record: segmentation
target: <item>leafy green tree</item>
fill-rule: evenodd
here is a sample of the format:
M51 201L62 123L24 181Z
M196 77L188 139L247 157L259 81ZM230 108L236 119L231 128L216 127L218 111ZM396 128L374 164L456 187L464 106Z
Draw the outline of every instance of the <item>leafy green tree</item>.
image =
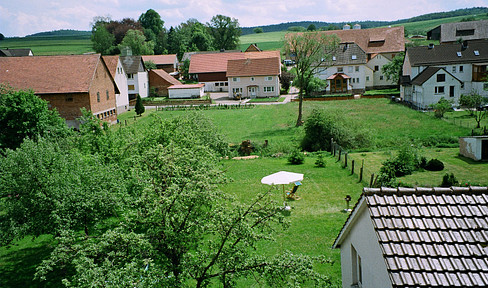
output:
M14 90L13 88L4 85L0 85L0 151L7 148L14 149L20 146L25 138L36 139L41 136L58 137L62 137L68 134L69 132L64 120L60 117L56 110L49 110L47 102L35 95L33 91Z
M91 40L93 45L93 49L98 53L100 53L103 55L108 55L112 54L117 47L113 44L115 44L115 36L108 32L104 25L100 24L93 27L92 31Z
M389 80L396 83L399 83L400 76L402 73L402 68L405 55L405 54L406 53L402 52L394 56L391 62L387 64L382 67L382 73L386 76L387 80Z
M309 84L313 77L321 71L326 69L328 61L331 57L331 53L339 46L339 38L335 35L328 35L318 32L309 32L307 33L290 33L286 35L284 46L284 53L293 57L296 64L295 69L297 76L295 80L299 82L299 110L296 125L297 127L303 125L302 116L303 98Z
M215 15L207 25L210 30L210 32L214 39L214 47L219 50L223 49L228 50L237 49L239 42L239 38L241 34L241 30L237 19L222 15Z
M148 41L153 41L155 44L154 51L155 49L155 54L162 54L166 49L166 35L164 27L164 22L159 14L153 9L149 9L139 17L139 21L144 29L144 33Z
M448 100L443 97L441 97L441 99L436 103L429 105L429 107L433 109L435 114L434 114L436 118L443 118L444 114L448 111L452 109L453 100Z
M138 94L136 99L135 110L135 111L138 116L142 115L145 111L145 108L142 102L142 100L139 94Z
M0 41L4 40L5 38L5 37L1 32L0 34Z
M292 26L288 28L287 27L287 31L294 32L305 32L306 30L306 28L302 26Z
M475 91L472 91L468 94L462 94L460 97L459 104L463 107L467 109L472 117L474 118L477 123L477 128L480 128L480 123L482 119L486 117L486 111L481 108L484 104L488 103L488 98L484 97Z
M187 59L183 62L183 65L181 67L181 72L184 79L188 79L190 78L189 73L190 61L191 60Z
M129 30L123 40L119 46L119 50L123 50L124 47L130 47L132 51L133 55L154 55L154 42L150 41L146 42L146 38L142 32L138 30Z
M311 24L307 27L307 31L316 31L317 29L315 25L313 24Z
M253 29L253 32L257 34L262 33L263 33L263 28L259 27L257 27Z
M144 67L145 66L147 70L152 70L157 69L157 68L156 64L152 61L145 61L144 63Z

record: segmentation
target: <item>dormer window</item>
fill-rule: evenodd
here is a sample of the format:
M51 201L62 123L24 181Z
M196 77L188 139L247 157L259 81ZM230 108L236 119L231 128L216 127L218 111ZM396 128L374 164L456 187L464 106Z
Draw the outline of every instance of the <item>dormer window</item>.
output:
M333 56L332 59L334 61L336 61L336 56Z
M457 52L457 56L460 57L462 56L462 53L461 52Z
M479 56L480 54L479 55L479 50L475 50L474 53L475 56Z
M353 55L351 56L352 60L356 60L357 59L357 55Z

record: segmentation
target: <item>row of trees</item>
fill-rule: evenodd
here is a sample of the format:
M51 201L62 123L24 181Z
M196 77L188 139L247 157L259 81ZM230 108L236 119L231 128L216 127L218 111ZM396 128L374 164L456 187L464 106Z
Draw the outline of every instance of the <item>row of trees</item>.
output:
M272 241L274 232L286 228L287 222L270 196L271 190L254 193L255 197L244 204L219 190L217 186L227 181L219 160L228 153L228 144L209 120L199 113L166 120L155 117L147 126L110 128L84 110L79 133L65 128L63 137L57 137L50 117L23 118L30 115L29 106L36 97L32 92L8 90L9 95L1 94L0 99L20 97L26 104L16 108L18 120L45 122L34 134L24 133L27 137L10 148L3 146L0 167L0 245L11 245L15 240L50 233L53 237L51 253L44 258L36 270L35 281L48 281L55 286L81 287L206 287L218 283L224 287L235 287L241 279L254 280L267 287L297 287L305 283L325 288L330 284L327 277L317 274L313 269L313 262L327 260L288 253L272 255L259 249L264 241ZM35 114L51 115L46 105ZM16 127L20 133L23 127Z
M154 9L149 9L139 17L137 21L133 19L127 18L120 20L113 20L108 17L95 17L92 26L92 39L93 47L97 53L108 54L119 54L123 47L130 46L132 49L133 54L139 55L162 54L177 54L180 58L186 51L207 51L225 49L235 49L238 47L241 30L237 19L231 18L227 16L217 15L212 18L209 23L204 24L199 22L195 19L190 19L186 22L181 24L176 27L164 28L164 22L159 15Z

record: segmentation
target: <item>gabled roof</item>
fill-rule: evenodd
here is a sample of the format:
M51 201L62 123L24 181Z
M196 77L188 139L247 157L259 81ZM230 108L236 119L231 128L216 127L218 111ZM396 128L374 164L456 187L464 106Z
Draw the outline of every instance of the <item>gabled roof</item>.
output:
M146 55L142 56L144 62L148 61L152 61L154 64L159 65L173 65L176 61L177 63L177 55L175 54L169 54L167 55Z
M277 57L273 57L271 58L262 58L252 59L250 58L233 60L229 60L227 66L227 77L235 77L258 76L266 76L279 75L281 66L280 59Z
M257 44L250 44L250 46L244 51L247 52L259 52L263 50L259 48L258 48Z
M140 70L141 65L142 63L142 67L144 67L142 59L142 56L137 56L129 55L127 56L120 56L120 60L124 69L127 74L136 74L139 72L144 72Z
M427 46L409 47L406 53L412 67L419 66L441 65L454 64L481 63L488 61L488 40L479 40L475 41L469 41L463 45L464 44L446 44L431 46ZM479 55L474 54L477 50Z
M117 55L109 56L102 56L102 57L106 64L108 69L110 72L113 78L115 78L117 71L116 72L119 59L119 56Z
M327 78L327 80L333 80L337 78L337 77L341 77L343 79L348 79L352 78L344 73L342 73L338 72L340 73L335 73Z
M234 60L250 58L251 59L276 57L280 58L280 50L274 51L248 52L220 53L202 54L196 54L192 55L190 63L189 73L208 73L227 72L227 62L230 60Z
M488 287L488 187L419 188L364 188L363 193L334 243L335 248L339 247L350 230L358 211L365 208L372 222L393 287Z
M411 84L413 85L417 85L419 86L423 84L428 80L440 70L442 70L447 74L451 76L458 81L461 82L461 81L443 68L439 67L428 67L424 70L413 79L412 78Z
M0 57L18 57L29 56L33 56L32 51L31 49L10 49L6 48L8 49L0 49Z
M449 23L444 23L428 32L428 33L440 27L440 39L441 43L446 42L454 42L460 39L465 40L488 39L488 20L480 20L478 21L457 22Z
M355 43L344 43L340 44L336 51L332 52L332 58L326 63L331 66L352 65L364 64L367 63L367 56L365 52Z
M319 32L330 35L335 34L341 39L341 43L356 43L364 51L369 54L374 53L397 53L405 50L404 35L404 26L399 26L397 27L378 28L366 29L336 30L324 31Z
M150 74L154 74L163 79L167 82L173 85L181 85L182 83L172 76L165 71L161 69L154 69L149 71Z
M48 56L16 57L0 57L0 83L6 83L15 88L20 89L32 89L37 94L68 93L84 93L88 92L98 65L105 65L103 60L99 54L93 54L91 55Z

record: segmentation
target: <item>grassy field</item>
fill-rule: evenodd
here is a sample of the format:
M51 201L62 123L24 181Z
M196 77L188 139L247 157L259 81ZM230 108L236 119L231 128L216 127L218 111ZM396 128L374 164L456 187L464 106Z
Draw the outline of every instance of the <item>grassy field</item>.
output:
M62 36L64 37L35 37L13 38L8 38L0 41L0 47L13 49L30 48L35 56L54 55L60 55L81 54L91 52L93 51L91 41L89 37L79 36L81 37Z
M445 23L456 22L460 22L464 19L469 17L467 16L459 16L457 17L453 17L438 19L405 23L391 26L404 26L405 30L405 35L409 34L410 35L415 35L419 34L426 35L426 32L440 25ZM469 16L476 20L484 20L488 19L488 15L482 14L483 15Z

